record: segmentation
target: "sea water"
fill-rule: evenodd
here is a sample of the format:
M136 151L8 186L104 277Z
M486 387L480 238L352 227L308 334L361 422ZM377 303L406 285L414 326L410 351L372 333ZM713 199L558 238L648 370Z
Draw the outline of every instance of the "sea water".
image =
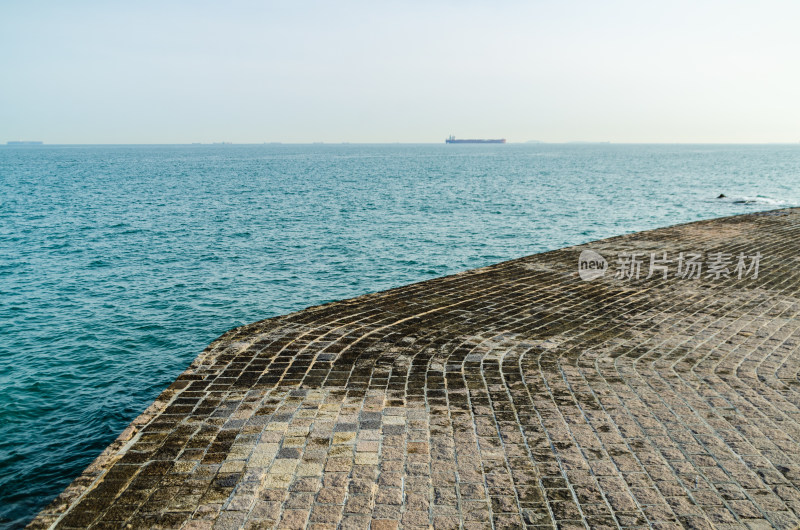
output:
M0 526L20 527L76 477L213 339L232 327L326 302L449 274L521 256L616 235L701 219L800 205L800 145L733 146L717 145L439 145L0 146Z

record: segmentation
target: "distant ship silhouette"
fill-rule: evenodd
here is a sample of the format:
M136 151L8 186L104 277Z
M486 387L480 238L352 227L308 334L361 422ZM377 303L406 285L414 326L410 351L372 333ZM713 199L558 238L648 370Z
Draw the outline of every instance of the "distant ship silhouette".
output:
M455 136L451 135L444 141L448 144L453 144L472 143L483 144L487 143L494 144L502 144L506 143L506 139L456 139Z

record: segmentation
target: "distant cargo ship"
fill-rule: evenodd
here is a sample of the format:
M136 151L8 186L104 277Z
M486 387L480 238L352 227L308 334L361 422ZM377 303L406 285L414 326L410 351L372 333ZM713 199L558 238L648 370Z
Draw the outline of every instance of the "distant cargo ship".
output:
M446 143L451 144L462 144L466 143L470 144L474 143L481 144L502 144L506 143L506 139L457 139L452 135L446 139Z
M22 146L39 145L43 145L43 141L9 141L8 140L7 145L12 146Z

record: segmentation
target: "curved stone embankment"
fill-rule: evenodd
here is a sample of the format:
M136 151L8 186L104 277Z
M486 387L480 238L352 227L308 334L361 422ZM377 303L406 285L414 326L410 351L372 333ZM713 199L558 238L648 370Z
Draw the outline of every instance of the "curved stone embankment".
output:
M60 496L32 522L31 528L309 528L320 529L604 527L703 528L795 528L800 518L800 208L695 223L624 236L537 255L379 293L317 307L232 330L221 337ZM611 269L601 278L583 282L578 275L578 255L589 248L606 257ZM641 278L615 278L630 251L642 256ZM691 253L702 253L701 278L680 278L677 271L680 252L684 274ZM732 255L717 279L706 277L718 252ZM760 253L758 276L750 267ZM744 254L746 268L737 267L739 254ZM646 279L654 252L654 274Z

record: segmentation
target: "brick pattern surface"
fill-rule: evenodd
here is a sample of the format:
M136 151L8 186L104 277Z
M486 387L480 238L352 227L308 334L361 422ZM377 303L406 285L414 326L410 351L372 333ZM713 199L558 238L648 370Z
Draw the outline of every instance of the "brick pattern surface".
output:
M317 307L235 329L220 337L69 487L31 523L31 528L277 528L346 529L619 528L796 528L800 520L800 210L783 210L669 227L545 253L410 286ZM761 252L759 278L617 280L610 275L587 283L577 278L577 255L587 247L612 258L621 252Z

